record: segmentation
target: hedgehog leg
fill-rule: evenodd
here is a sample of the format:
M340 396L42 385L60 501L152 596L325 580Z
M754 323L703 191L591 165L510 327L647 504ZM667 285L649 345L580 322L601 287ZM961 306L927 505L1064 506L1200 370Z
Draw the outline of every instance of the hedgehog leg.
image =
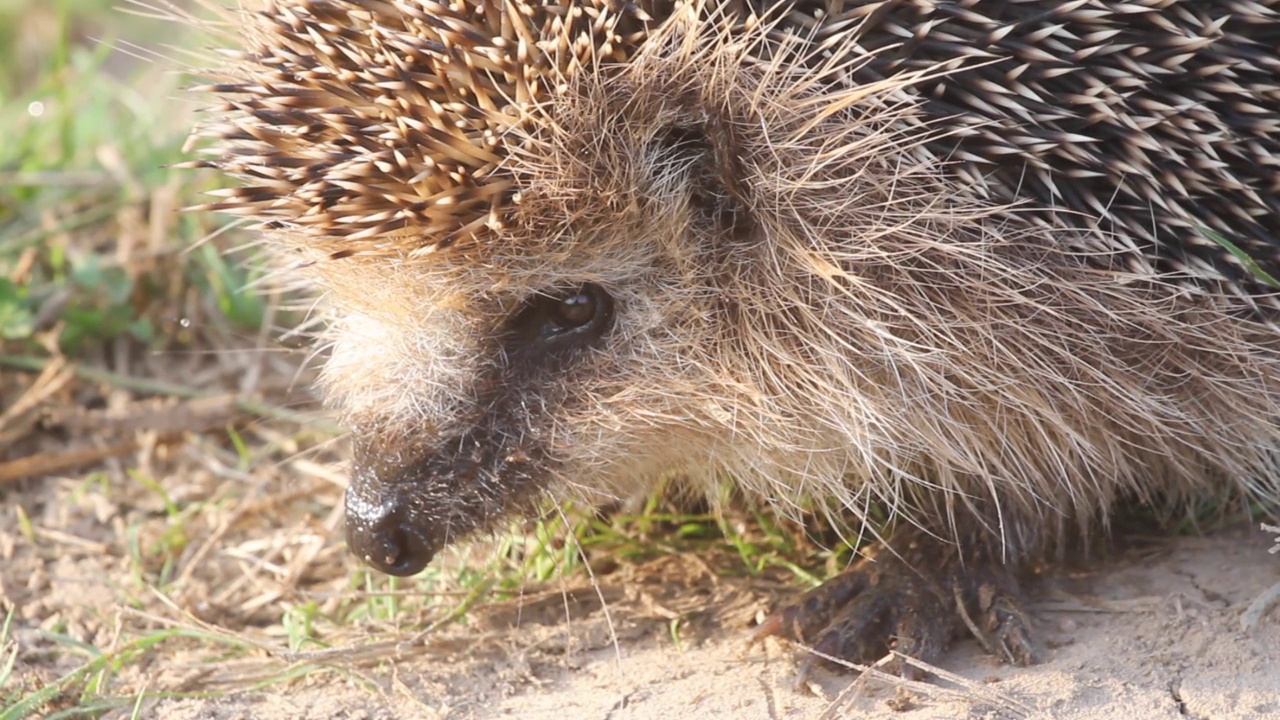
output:
M899 553L885 547L766 618L755 634L755 640L772 635L803 643L817 652L801 666L802 679L816 658L827 657L863 665L873 663L889 650L932 664L956 635L967 629L991 652L1007 662L1023 666L1035 661L1029 625L1015 574L984 541L968 545L964 552L917 529L893 537L893 546ZM893 670L915 680L922 675L917 669L894 660Z

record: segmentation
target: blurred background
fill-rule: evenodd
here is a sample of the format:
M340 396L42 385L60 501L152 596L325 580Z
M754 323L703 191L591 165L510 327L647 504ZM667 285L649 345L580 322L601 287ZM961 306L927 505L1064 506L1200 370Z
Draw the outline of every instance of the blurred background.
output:
M202 99L182 90L196 81L178 70L206 66L217 36L183 13L212 17L195 3L131 3L126 0L0 0L0 719L151 715L156 700L265 681L287 666L254 649L261 642L283 650L308 648L313 620L329 612L346 626L367 609L347 592L366 580L349 564L337 533L342 477L337 433L314 409L303 353L291 351L282 331L299 322L286 296L253 292L263 275L248 233L209 213L179 212L223 181L205 172L171 168L187 158L182 147Z
M192 242L215 231L211 218L176 212L180 205L194 203L213 178L166 167L183 159L182 147L195 105L180 90L184 80L175 70L198 60L183 42L199 42L195 28L137 15L143 6L121 6L114 0L0 0L0 244L4 275L0 289L0 332L10 353L40 343L56 354L110 353L123 360L137 347L176 349L197 339L165 327L183 319L189 325L213 315L243 330L261 324L261 308L232 290L208 295L219 307L202 307L198 294L233 278L234 268L219 267L214 245L191 251Z

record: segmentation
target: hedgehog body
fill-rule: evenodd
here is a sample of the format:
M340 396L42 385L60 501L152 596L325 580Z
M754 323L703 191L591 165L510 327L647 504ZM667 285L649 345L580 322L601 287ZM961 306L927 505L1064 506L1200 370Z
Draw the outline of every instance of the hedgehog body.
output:
M348 502L348 541L361 557L389 573L415 573L444 545L534 506L545 493L600 501L636 495L669 470L701 488L730 477L746 492L786 513L816 499L855 515L878 503L945 543L981 536L1008 562L1035 552L1066 529L1095 526L1121 498L1176 501L1239 492L1274 500L1274 450L1280 440L1280 305L1263 279L1280 267L1280 3L1273 0L894 1L809 0L765 8L726 0L611 2L277 0L243 16L244 48L210 90L226 100L196 134L212 141L204 161L246 181L210 206L264 220L271 241L323 290L332 320L323 383L358 438Z

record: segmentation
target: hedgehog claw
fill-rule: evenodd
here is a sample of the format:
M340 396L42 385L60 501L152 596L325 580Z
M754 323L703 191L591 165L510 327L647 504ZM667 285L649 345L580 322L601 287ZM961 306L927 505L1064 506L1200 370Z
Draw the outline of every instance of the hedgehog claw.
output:
M891 651L932 665L957 635L967 628L994 655L1013 665L1028 665L1035 661L1030 629L1012 571L997 561L983 561L985 556L965 558L965 563L953 562L958 554L952 546L946 552L938 541L924 542L938 552L921 552L921 542L910 543L912 558L946 558L938 572L930 574L928 565L886 552L863 560L849 570L804 593L793 603L777 610L760 624L752 638L753 643L772 635L807 646L813 654L801 664L801 679L816 662L839 665L870 665ZM890 671L910 679L923 679L924 671L895 657L888 665Z

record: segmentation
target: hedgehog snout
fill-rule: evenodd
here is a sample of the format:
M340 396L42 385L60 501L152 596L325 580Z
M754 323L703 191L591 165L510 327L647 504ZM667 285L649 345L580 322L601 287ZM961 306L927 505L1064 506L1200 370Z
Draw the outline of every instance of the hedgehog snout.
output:
M411 505L401 493L365 472L360 472L354 475L346 493L346 538L350 551L375 569L391 575L406 576L417 574L428 565L438 550L437 544L431 540L424 528L415 523L410 511Z
M443 548L476 532L490 529L505 516L527 510L546 486L554 463L530 434L512 429L523 420L502 412L460 432L421 438L365 438L357 441L351 481L346 491L346 536L350 552L374 568L391 575L408 576L422 571Z
M499 512L506 501L500 495L478 492L477 482L482 470L493 463L492 443L470 433L457 437L435 437L424 446L380 437L358 442L351 480L346 492L346 535L350 551L373 568L392 575L407 576L422 571L442 548L473 531L490 515Z

